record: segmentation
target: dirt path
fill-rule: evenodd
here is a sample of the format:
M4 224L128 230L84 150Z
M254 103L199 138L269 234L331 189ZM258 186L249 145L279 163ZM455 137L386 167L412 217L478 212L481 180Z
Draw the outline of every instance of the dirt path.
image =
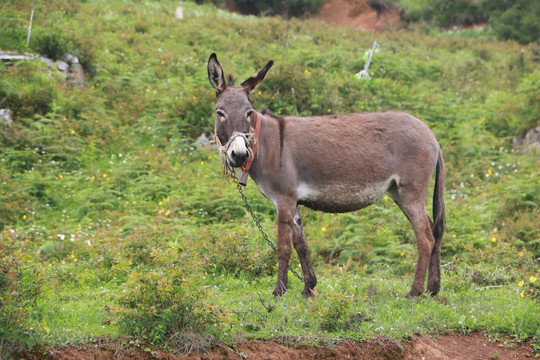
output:
M466 360L499 359L529 359L534 358L530 345L515 343L508 339L491 342L480 332L466 335L442 335L434 339L416 334L408 341L401 342L381 336L362 342L346 340L330 345L317 347L295 345L294 341L285 342L252 340L244 342L233 348L223 345L217 345L205 353L192 352L192 354L176 355L151 346L134 346L122 341L89 343L84 345L47 349L36 349L31 353L21 354L18 358L29 360L96 360L119 359L147 360L152 359L177 360L210 360L243 359L264 360L325 359L365 359L374 360L393 359L414 360L419 359L434 360L461 359Z

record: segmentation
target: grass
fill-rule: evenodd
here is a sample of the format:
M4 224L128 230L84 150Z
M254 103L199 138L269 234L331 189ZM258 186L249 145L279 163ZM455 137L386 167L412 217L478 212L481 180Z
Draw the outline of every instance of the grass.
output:
M30 8L36 7L35 25L47 40L84 56L86 68L96 70L81 89L70 87L39 61L0 65L0 107L14 110L14 125L0 133L0 255L0 351L4 357L25 346L81 343L104 336L114 338L127 336L180 351L187 342L201 349L217 340L230 344L244 338L288 338L322 344L340 338L366 339L381 333L400 340L415 334L485 330L493 336L508 336L538 344L539 294L538 162L537 153L512 149L511 138L538 123L539 66L534 44L526 47L513 42L499 42L484 34L393 32L376 35L381 48L372 61L370 82L359 81L353 74L364 66L357 45L368 46L371 34L329 26L317 22L236 16L212 7L185 3L185 21L174 20L174 3L103 1L66 4L54 1L47 5L28 2L1 6L1 17L9 16L14 32L0 32L0 47L4 50L21 50L16 29L23 30ZM276 258L255 228L231 180L223 177L217 151L193 146L193 138L212 129L212 109L215 98L207 82L206 59L216 50L226 71L245 77L273 57L277 64L253 96L257 108L266 106L275 113L321 114L391 108L407 111L428 122L442 145L447 167L447 229L443 244L443 281L440 296L406 299L416 261L415 238L405 217L388 198L357 213L334 215L300 209L321 291L316 298L306 300L299 295L303 285L291 276L289 292L278 300L271 296L277 269ZM275 239L275 210L250 181L245 191L265 230Z

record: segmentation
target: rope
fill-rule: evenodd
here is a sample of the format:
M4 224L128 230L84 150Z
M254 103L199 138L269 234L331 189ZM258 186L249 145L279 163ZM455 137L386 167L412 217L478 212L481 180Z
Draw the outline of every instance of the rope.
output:
M255 156L258 152L258 141L253 127L250 127L249 133L243 133L236 131L231 135L229 139L225 145L222 144L216 132L214 139L214 141L219 150L221 162L224 170L224 174L227 175L232 168L228 165L226 160L227 154L228 149L231 143L238 137L242 137L245 141L247 145L248 158Z

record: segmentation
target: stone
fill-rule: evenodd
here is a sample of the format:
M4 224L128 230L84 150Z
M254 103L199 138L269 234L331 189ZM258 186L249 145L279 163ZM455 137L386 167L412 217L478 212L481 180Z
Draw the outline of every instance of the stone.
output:
M530 129L521 136L513 138L513 142L514 146L522 147L526 149L536 149L536 151L540 153L540 125Z
M12 117L13 112L9 109L0 109L0 124L6 126L10 126L13 124Z

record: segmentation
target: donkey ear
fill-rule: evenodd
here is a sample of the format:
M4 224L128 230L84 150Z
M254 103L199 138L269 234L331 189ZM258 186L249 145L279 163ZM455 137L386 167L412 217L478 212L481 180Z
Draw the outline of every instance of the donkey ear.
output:
M217 55L214 53L212 53L209 59L208 64L208 75L209 81L216 91L216 95L222 92L227 87L224 77L223 71L221 66L217 59Z
M271 68L274 63L271 59L259 72L254 74L249 78L242 83L241 86L249 93L254 90L257 85L265 78L266 74L270 68Z

